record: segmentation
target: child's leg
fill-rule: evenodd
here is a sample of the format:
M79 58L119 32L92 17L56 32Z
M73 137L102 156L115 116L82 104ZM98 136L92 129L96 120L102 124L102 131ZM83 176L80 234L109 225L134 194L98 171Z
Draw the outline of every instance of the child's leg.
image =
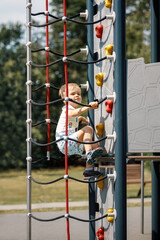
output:
M81 129L78 131L77 132L77 136L79 141L90 142L92 142L93 131L92 127L88 126L85 126L85 127ZM84 148L85 152L87 152L91 150L92 148L92 144L84 144Z
M81 129L82 130L77 131L78 140L81 141L88 142L92 142L93 130L91 126L87 126ZM91 149L95 149L95 148L99 147L98 143L94 143L96 144L84 144L84 148L85 152L87 152L91 150Z
M93 168L93 164L88 164L86 161L86 168Z
M98 143L94 143L93 145L92 143L92 149L98 148L99 146L99 144Z
M102 153L102 148L98 148L98 143L94 143L96 144L84 144L84 149L87 154L87 157L86 168L93 168L94 159ZM93 131L92 127L88 126L87 126L83 128L77 132L77 136L79 141L88 142L92 142ZM96 150L91 150L94 149Z

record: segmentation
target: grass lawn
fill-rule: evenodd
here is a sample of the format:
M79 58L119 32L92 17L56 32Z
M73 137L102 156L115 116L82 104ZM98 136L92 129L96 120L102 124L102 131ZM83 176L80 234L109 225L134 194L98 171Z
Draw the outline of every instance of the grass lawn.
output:
M26 195L27 197L26 190L27 183L26 176L26 170L21 171L13 170L9 171L1 172L0 177L0 190L1 196L0 201L0 205L13 204L22 204L26 203ZM53 184L45 185L40 185L32 182L32 203L58 202L65 202L65 180L60 181ZM88 188L87 184L80 183L70 180L69 183L69 201L83 201L87 200L88 196ZM44 169L38 170L32 170L32 177L36 180L42 182L48 182L58 178L66 174L65 173L64 169L50 169L52 170ZM72 167L68 169L70 175L77 178L82 179L82 174L85 168L81 167Z
M127 197L129 198L133 198L137 197L137 194L141 186L141 184L128 184L127 187ZM151 197L151 183L147 183L144 187L144 197ZM144 172L144 179L149 180L151 180L151 172L147 169L145 169Z
M0 177L0 190L1 196L0 201L0 205L15 204L26 204L26 197L27 193L26 186L26 170L21 171L13 170L9 171L1 172ZM47 185L40 185L32 182L32 203L58 202L65 202L65 182L66 181L62 180L56 183ZM88 201L88 184L79 183L71 180L69 180L69 201ZM44 169L38 170L32 170L32 177L36 180L42 182L48 182L58 178L64 175L65 173L64 169L50 169L52 170ZM83 178L82 174L84 170L84 167L69 167L69 175L80 179L84 179ZM141 184L131 184L127 186L127 197L136 197ZM151 196L151 184L146 184L145 189L145 196ZM151 177L149 171L145 171L145 178L150 179Z

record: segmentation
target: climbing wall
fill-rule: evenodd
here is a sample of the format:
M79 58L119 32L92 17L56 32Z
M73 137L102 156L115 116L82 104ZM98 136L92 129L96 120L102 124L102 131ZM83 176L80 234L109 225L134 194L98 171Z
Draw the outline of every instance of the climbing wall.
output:
M144 64L144 58L128 60L128 64L127 93L128 127L128 152L159 152L160 150L160 93L160 63Z
M94 1L95 6L97 3L97 12L94 16L94 21L101 19L105 16L108 18L94 26L94 52L97 56L99 60L100 59L106 56L109 58L94 65L94 87L95 99L102 99L107 96L106 101L99 105L99 108L94 112L95 126L96 131L95 135L95 139L97 140L107 136L112 136L114 132L114 111L115 95L113 86L114 84L114 73L113 75L115 55L114 52L113 31L115 18L115 14L113 10L113 2L109 1L99 1ZM114 209L114 179L109 177L103 181L103 187L97 183L96 188L96 201L99 205L99 212L97 212L96 217L99 217L107 213L107 210L111 208ZM96 231L97 239L101 239L103 234L105 240L110 240L114 239L114 233L115 223L109 222L105 218L100 221L96 222ZM108 138L105 140L100 142L100 146L104 147L108 153L114 153L114 142L115 142L113 138ZM113 174L115 168L107 168L101 167L97 169L105 176L109 174Z
M98 10L96 15L94 15L94 21L102 18L107 15L109 19L106 19L100 23L96 24L94 27L94 53L98 53L98 60L108 55L112 59L106 59L94 65L94 91L96 99L101 99L107 96L112 96L114 92L113 86L114 80L113 72L114 66L114 50L111 49L107 52L106 48L112 48L113 42L113 34L114 20L113 3L111 4L111 8L106 7L108 1L105 2L103 0L99 1L94 1L97 6ZM96 132L95 139L99 139L108 135L112 135L114 131L114 103L111 102L115 100L107 100L101 104L95 112L95 120ZM106 148L107 152L113 153L114 149L114 143L113 139L108 139L101 142L100 141L100 145ZM113 110L111 106L109 106L113 104Z
M96 217L97 218L104 215L104 214L108 213L108 210L111 209L111 210L115 209L114 192L114 188L115 176L115 170L113 166L111 167L107 166L109 167L103 167L99 168L100 172L105 176L107 175L108 177L103 182L97 183L96 188L96 201L99 205L99 212L97 212ZM104 235L104 240L113 240L114 238L115 226L115 222L113 217L109 218L107 218L101 219L102 220L96 222L96 231L97 239L102 239L100 236L100 235ZM103 231L103 234L101 234L101 231Z

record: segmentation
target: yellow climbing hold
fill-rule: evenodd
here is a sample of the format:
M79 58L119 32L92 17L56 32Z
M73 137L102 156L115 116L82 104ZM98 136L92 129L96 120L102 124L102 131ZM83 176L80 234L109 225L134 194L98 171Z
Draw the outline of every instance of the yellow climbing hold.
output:
M114 219L114 217L112 216L107 216L107 221L111 223L113 223ZM107 214L112 213L115 211L111 208L107 210Z
M103 0L105 1L105 5L107 8L111 8L112 6L112 0Z
M98 123L100 124L96 125L97 135L100 137L104 136L103 135L104 128L104 124L102 123Z
M101 189L105 188L104 187L104 180L96 182L97 186ZM98 180L104 177L102 176L104 175L101 175L96 179Z
M104 48L105 52L106 57L108 55L112 55L113 51L113 44L110 44L108 45Z
M95 77L97 86L102 86L103 84L103 73L101 72L95 75Z

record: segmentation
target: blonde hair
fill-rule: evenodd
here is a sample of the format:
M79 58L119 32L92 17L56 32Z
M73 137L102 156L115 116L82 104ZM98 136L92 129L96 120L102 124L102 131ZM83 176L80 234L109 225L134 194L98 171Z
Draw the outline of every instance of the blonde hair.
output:
M65 94L66 90L66 84L62 85L59 91L59 97L60 95L62 99L63 98ZM68 89L70 87L78 88L76 87L81 88L75 83L69 83L68 85Z

